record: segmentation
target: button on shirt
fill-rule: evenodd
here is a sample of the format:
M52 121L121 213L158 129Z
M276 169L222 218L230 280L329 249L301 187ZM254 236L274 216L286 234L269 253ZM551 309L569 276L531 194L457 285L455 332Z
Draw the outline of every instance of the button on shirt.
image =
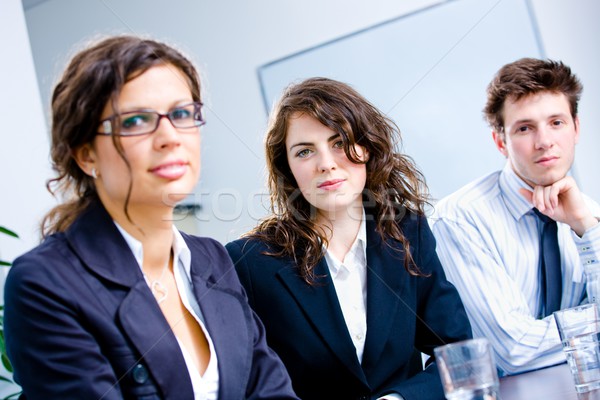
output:
M173 241L174 264L174 275L178 291L183 304L200 326L209 344L210 356L209 363L203 375L200 374L194 363L190 354L177 338L177 341L184 357L193 388L195 400L216 400L218 397L218 386L219 382L218 365L216 354L212 340L205 326L202 314L198 303L192 291L191 272L191 253L179 231L173 226L174 242ZM143 248L142 243L129 234L115 222L116 225L132 251L141 269L143 264ZM164 362L169 362L166 358Z
M503 170L495 172L475 181L437 203L430 223L437 242L437 251L448 279L457 287L472 325L474 336L487 337L493 345L496 361L503 374L513 374L566 362L553 316L538 319L543 307L541 296L540 247L539 243L541 225L530 204L518 191L529 186L518 177L508 163ZM562 277L561 309L579 305L585 298L584 264L598 263L600 252L600 224L589 229L581 238L565 224L558 222L558 239L561 257ZM595 217L600 216L600 206L584 194L584 199Z
M345 321L350 335L354 344L359 362L362 361L365 340L367 328L366 321L366 228L364 220L364 209L363 211L363 219L357 236L353 244L345 257L343 262L339 261L328 249L325 255L325 258L328 265Z

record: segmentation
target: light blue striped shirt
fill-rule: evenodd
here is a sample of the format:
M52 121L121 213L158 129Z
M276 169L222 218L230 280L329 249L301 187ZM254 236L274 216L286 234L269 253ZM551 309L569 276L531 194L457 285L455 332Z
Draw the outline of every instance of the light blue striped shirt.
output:
M437 251L448 278L458 289L472 325L474 337L487 337L493 345L497 365L501 375L514 374L565 362L558 332L553 316L538 319L542 312L539 241L541 233L541 223L532 211L532 207L518 191L521 187L530 189L528 185L517 176L508 163L502 171L496 171L469 184L437 203L429 222L437 241ZM558 223L558 238L561 256L563 290L560 308L568 308L586 301L583 265L597 263L600 257L600 223L590 229L580 238L566 224ZM585 201L595 217L600 216L600 205L584 195Z

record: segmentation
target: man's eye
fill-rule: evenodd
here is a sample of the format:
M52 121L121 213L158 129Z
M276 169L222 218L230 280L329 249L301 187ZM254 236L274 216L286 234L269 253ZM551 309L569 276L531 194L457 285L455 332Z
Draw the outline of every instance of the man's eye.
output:
M343 141L341 140L337 141L333 144L334 149L335 148L343 148L344 146Z

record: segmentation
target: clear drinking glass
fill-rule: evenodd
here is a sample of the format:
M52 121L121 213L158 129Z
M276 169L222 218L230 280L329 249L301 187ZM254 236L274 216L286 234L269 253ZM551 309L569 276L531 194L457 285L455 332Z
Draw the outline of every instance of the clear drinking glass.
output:
M600 389L600 349L599 345L600 331L600 318L597 303L592 303L557 311L553 313L559 332L565 354L574 380L576 391L582 393Z
M484 338L478 338L445 345L435 348L434 351L446 399L451 400L499 400L499 381L496 367L490 343Z

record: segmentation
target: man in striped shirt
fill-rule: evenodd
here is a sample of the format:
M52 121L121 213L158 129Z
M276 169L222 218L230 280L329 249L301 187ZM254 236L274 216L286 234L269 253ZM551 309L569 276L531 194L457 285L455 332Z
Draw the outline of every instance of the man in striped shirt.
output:
M488 87L488 97L484 113L491 127L494 143L507 160L504 168L474 181L438 202L430 222L437 241L437 250L448 278L458 289L471 321L474 335L489 338L494 348L496 361L501 375L514 374L565 362L558 331L553 316L546 312L543 297L540 250L541 220L534 214L533 207L557 222L562 282L560 308L568 308L587 301L585 288L584 265L598 263L600 255L600 205L582 193L570 173L580 132L576 108L583 88L576 76L562 62L525 58L503 66Z

